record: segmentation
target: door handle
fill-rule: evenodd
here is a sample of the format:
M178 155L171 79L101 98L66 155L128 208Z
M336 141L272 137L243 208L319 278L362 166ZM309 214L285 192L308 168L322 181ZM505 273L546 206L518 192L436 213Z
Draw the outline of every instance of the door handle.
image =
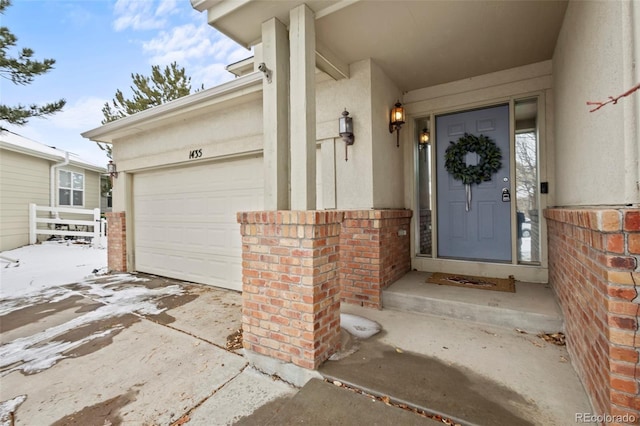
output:
M502 191L502 201L505 202L510 202L511 198L510 196L510 192L508 188L503 188Z

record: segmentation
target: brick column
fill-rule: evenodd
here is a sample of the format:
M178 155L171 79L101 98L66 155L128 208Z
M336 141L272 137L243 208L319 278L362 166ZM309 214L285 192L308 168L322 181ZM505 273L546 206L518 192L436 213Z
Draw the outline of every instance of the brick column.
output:
M410 240L410 222L412 214L411 210L365 210L363 211L345 211L340 236L340 275L341 298L342 302L380 309L382 308L382 290L401 277L411 269Z
M108 270L121 272L127 270L126 255L126 229L125 212L107 212L105 214L107 221L108 260Z
M550 283L556 292L565 318L567 337L567 346L577 371L590 397L596 413L634 417L633 425L640 423L640 380L638 317L640 312L638 258L640 254L640 209L586 209L548 209L544 212L548 222Z
M340 314L340 291L337 277L340 223L344 213L332 211L271 211L267 212L242 212L237 215L242 235L243 285L243 343L246 350L308 369L315 369L339 348Z

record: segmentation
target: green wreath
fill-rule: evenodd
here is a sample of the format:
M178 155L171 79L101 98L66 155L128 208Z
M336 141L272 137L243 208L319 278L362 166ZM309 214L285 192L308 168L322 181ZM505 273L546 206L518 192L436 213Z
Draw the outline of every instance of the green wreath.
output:
M499 171L502 165L501 160L502 156L500 148L489 137L482 135L477 136L466 133L455 143L451 141L445 153L445 168L456 180L460 180L465 184L479 184L483 181L490 181L493 174ZM480 162L476 165L466 165L465 160L465 155L470 152L476 152L480 157Z

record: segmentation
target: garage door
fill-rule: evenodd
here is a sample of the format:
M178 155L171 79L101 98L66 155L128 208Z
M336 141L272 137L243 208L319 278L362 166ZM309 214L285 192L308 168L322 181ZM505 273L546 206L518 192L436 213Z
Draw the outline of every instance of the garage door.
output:
M242 275L241 264L241 237L236 217L237 211L263 210L263 172L262 157L257 157L139 173L134 174L134 237L136 270L168 277L237 290L241 290Z

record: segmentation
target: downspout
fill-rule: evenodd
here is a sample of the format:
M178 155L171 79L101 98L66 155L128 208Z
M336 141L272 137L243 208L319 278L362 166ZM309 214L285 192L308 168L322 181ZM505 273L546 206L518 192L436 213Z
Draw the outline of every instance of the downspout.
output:
M56 207L56 193L55 189L56 185L55 186L56 180L56 170L60 167L65 166L69 164L69 152L65 150L65 159L61 162L50 166L50 207Z

